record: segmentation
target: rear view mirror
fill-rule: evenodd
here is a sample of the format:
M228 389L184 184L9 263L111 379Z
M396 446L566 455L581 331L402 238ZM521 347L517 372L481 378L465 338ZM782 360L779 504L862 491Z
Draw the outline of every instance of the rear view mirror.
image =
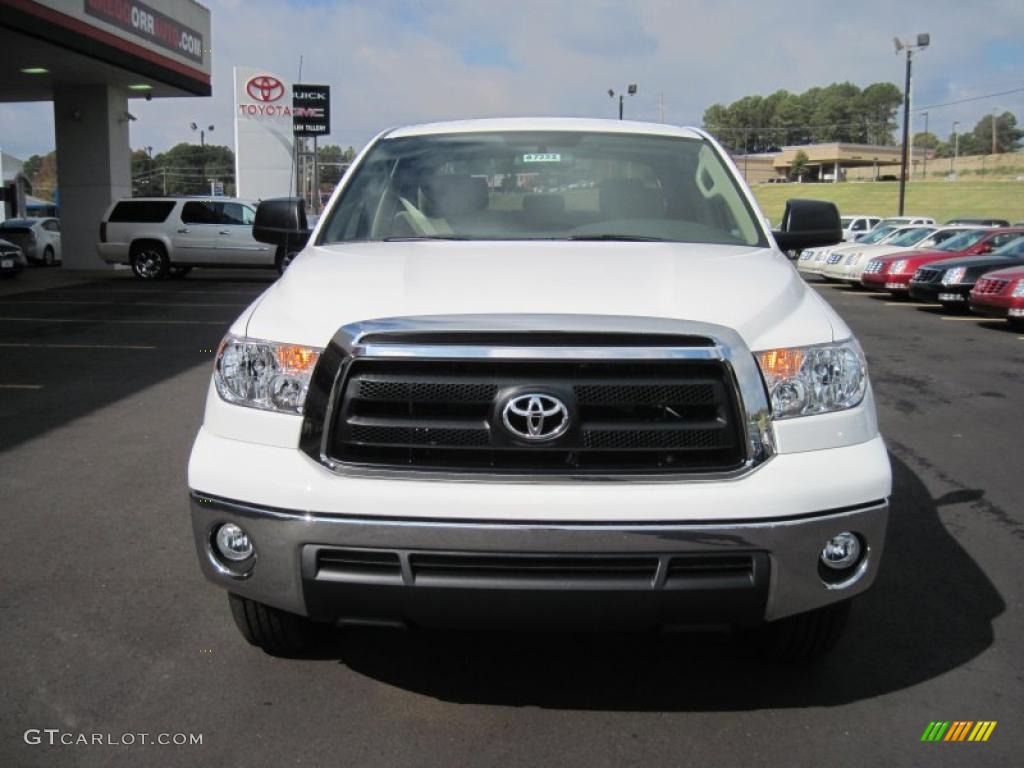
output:
M261 202L257 208L253 228L253 237L258 241L283 247L286 253L299 252L305 245L311 232L308 223L304 200L300 198L287 197L267 199Z
M838 210L833 203L824 201L792 199L788 201L780 228L774 231L773 235L779 248L784 251L805 249L836 244L842 240L842 228Z

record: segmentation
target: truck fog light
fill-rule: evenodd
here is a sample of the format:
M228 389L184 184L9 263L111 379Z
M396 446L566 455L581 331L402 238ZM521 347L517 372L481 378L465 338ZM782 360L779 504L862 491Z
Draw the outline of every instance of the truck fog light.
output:
M820 554L820 560L826 567L836 570L843 570L854 566L860 558L861 552L861 544L859 539L855 534L848 532L841 532L826 542Z
M233 523L226 523L218 528L214 537L215 545L219 555L230 562L240 562L246 560L254 554L254 546L249 534L239 526Z

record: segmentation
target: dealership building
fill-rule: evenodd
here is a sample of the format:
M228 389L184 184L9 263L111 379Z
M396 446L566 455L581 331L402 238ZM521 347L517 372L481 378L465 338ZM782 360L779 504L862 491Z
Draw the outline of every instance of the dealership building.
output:
M112 199L131 195L131 167L129 139L130 99L211 95L211 30L209 9L191 0L0 0L0 102L47 101L53 103L64 262L66 268L92 268L102 266L95 252L99 221Z

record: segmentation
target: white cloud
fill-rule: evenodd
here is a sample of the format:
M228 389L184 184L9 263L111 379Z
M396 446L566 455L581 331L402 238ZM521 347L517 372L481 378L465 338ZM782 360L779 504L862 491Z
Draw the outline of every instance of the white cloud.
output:
M980 0L968 9L950 0L866 1L856 5L807 0L757 4L739 0L559 0L518 0L350 1L213 0L214 96L210 99L188 98L133 102L132 145L162 147L193 139L188 122L215 124L214 142L232 143L232 64L249 64L294 77L302 54L304 80L332 84L334 132L329 142L358 145L388 125L437 119L505 114L553 114L613 116L617 105L605 93L636 81L641 91L627 101L627 117L658 119L658 96L663 92L668 122L699 122L708 105L781 88L796 91L844 79L863 85L882 79L902 84L903 62L893 54L891 37L931 32L933 46L916 58L915 100L920 106L1006 89L986 83L1024 83L1018 36L1024 25L1024 5L1015 0ZM52 120L39 105L0 107L5 149L25 155L52 147ZM993 106L1016 111L1024 120L1024 92L1004 98L933 111L930 125L944 135L954 119L968 126Z

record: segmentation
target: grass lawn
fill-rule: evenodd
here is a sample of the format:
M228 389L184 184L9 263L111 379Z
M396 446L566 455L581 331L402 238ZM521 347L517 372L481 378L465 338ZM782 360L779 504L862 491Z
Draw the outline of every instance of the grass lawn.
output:
M1006 219L1012 223L1024 220L1024 182L975 181L937 182L913 182L907 184L905 213L930 216L941 222L954 218L968 218L990 217ZM765 215L776 225L780 222L787 198L823 199L835 202L841 213L890 215L896 215L898 204L898 182L846 182L837 184L826 183L804 184L759 184L751 187Z

